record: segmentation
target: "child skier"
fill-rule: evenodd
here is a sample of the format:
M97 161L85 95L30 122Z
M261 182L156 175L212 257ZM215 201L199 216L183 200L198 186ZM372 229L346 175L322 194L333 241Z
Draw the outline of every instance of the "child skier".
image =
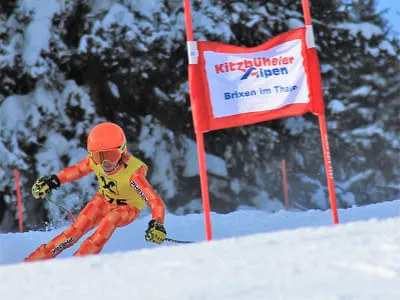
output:
M150 208L152 213L152 218L145 233L145 240L160 244L166 239L166 231L164 227L165 208L162 200L153 189L146 179L147 167L143 162L128 153L125 135L121 127L113 123L105 122L97 125L90 131L87 140L87 149L89 153L82 161L65 169L54 175L40 177L34 184L32 188L32 195L38 199L44 199L51 190L57 188L62 184L73 181L94 172L99 183L99 190L80 213L70 227L46 244L41 245L23 261L28 262L53 258L69 247L76 243L84 234L97 227L94 233L84 241L73 256L80 256L99 253L110 238L116 228L128 225L137 218L146 203Z

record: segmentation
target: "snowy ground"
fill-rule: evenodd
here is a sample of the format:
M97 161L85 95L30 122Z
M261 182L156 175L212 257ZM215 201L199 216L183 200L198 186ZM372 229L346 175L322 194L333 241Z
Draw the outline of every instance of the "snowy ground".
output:
M400 299L400 200L339 211L341 225L333 226L330 211L282 212L267 214L259 211L243 210L227 215L212 214L214 241L204 242L204 224L202 215L175 216L167 215L166 227L171 238L195 240L201 243L182 245L165 243L161 246L148 245L142 240L148 217L144 216L129 226L118 230L100 255L81 258L69 258L76 247L66 251L56 260L26 264L20 262L37 246L47 241L61 231L0 234L0 294L2 299L27 299L31 300L60 299L158 299L251 299L302 299L306 300L351 299Z

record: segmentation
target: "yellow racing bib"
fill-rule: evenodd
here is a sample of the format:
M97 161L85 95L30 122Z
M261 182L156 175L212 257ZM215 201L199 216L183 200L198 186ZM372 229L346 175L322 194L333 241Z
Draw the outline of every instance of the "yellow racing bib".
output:
M99 182L99 191L104 197L107 202L119 205L128 205L133 206L141 210L144 206L145 202L142 197L130 184L130 176L138 169L143 166L147 166L140 160L130 155L129 161L125 162L127 166L123 167L114 174L109 174L105 173L101 166L96 164L92 161L89 162Z

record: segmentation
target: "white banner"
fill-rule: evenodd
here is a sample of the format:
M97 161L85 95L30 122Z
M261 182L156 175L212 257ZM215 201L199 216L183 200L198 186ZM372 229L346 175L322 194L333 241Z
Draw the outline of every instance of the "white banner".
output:
M204 51L207 78L210 91L211 104L214 118L231 116L243 113L256 112L279 109L290 104L304 104L309 102L309 91L301 51L302 47L301 40L297 39L283 43L275 47L269 49L251 53L219 53L212 51Z

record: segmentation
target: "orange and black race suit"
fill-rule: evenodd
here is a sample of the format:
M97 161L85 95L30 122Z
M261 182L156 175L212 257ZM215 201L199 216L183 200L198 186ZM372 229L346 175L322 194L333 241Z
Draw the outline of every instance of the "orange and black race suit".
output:
M57 175L60 180L61 184L74 181L94 171L99 183L99 193L103 196L105 201L112 204L133 206L141 210L146 204L150 207L152 214L152 218L158 220L163 223L165 211L163 202L148 182L146 178L147 170L147 166L140 160L130 155L125 161L121 168L110 174L105 173L100 165L95 165L88 156L79 163L63 170Z
M117 227L121 227L127 225L135 220L145 205L150 207L153 219L157 220L164 223L165 211L164 203L154 190L146 179L147 167L142 161L128 154L123 161L121 166L111 173L105 173L101 167L93 163L89 156L86 157L80 162L63 170L57 174L61 184L77 180L93 172L97 177L99 184L99 190L80 213L70 227L53 239L48 243L41 246L29 255L25 260L27 262L37 260L48 259L56 256L64 250L77 242L84 234L97 227L94 233L82 243L78 250L74 254L74 256L79 256L99 253L110 238Z

